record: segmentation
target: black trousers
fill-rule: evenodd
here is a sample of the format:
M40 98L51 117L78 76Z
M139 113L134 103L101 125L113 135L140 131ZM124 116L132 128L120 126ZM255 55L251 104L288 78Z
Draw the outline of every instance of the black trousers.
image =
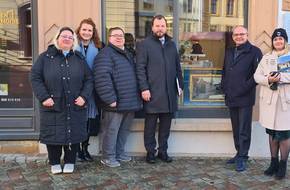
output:
M68 145L46 145L47 147L49 161L50 165L56 165L61 163L60 158L61 160L62 150L64 150L64 163L66 163L75 164L76 158L76 152L78 151L79 145L80 144L73 144L69 147Z
M252 116L252 106L248 106L248 107L229 107L232 126L233 135L235 148L237 151L237 155L239 158L248 159L248 153L250 146L251 140L251 136Z
M158 146L159 144L158 151L161 152L166 152L168 148L168 140L170 132L171 122L173 115L172 113L164 113L148 114L148 112L145 116L144 140L144 141L146 152L154 153L156 152L155 147L156 149L156 144L155 133L157 125L157 119L159 119L158 140Z

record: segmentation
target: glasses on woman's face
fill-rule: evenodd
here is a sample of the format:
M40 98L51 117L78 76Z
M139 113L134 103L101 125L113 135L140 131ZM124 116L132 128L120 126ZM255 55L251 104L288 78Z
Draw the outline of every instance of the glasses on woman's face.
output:
M64 39L73 40L74 39L73 36L64 35L60 35L60 37Z

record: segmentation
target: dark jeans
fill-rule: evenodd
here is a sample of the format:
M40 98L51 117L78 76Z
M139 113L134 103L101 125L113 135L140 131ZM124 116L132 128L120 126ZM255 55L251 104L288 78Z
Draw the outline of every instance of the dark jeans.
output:
M235 148L237 151L237 155L239 158L248 159L248 153L250 146L251 140L251 136L252 116L252 106L248 106L250 107L229 107L232 126L233 136L234 140Z
M158 151L161 152L167 152L168 146L168 140L170 133L171 122L173 115L172 113L164 113L148 114L148 112L145 116L144 140L144 142L146 151L151 153L155 153L156 144L155 133L157 125L157 120L159 117L159 121L158 138L158 146L159 144Z
M61 160L62 150L64 150L64 163L66 163L75 164L76 158L76 152L78 151L79 145L80 144L73 144L69 147L68 145L46 145L47 147L49 161L50 165L56 165L61 163L60 158Z

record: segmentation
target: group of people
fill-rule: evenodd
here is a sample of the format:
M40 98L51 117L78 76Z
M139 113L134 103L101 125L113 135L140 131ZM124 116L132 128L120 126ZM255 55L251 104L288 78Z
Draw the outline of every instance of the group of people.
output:
M94 22L90 18L82 20L76 31L68 27L63 27L57 32L52 45L38 57L31 70L31 82L34 93L40 104L40 141L46 145L52 174L73 173L77 156L82 161L93 160L88 151L89 139L92 130L97 127L101 117L102 133L102 154L101 163L110 167L118 167L123 162L128 162L132 158L125 152L125 146L136 111L143 109L145 114L144 135L144 144L147 152L146 161L151 164L155 163L157 158L165 162L172 162L172 158L167 153L171 121L177 109L177 98L183 90L183 80L178 51L172 39L167 33L167 22L165 17L161 15L155 15L151 21L152 32L148 37L137 45L136 52L133 45L125 43L125 37L134 42L133 36L129 35L120 27L113 27L108 30L108 43L105 47L100 39ZM222 88L225 94L225 102L229 108L235 146L237 154L226 163L236 165L237 172L246 170L251 137L252 109L255 102L255 92L256 84L261 84L260 98L260 122L266 129L269 139L271 154L271 162L269 168L265 171L265 175L275 175L279 180L285 177L287 162L290 146L290 128L287 124L287 117L290 112L290 73L279 71L278 57L288 53L288 39L286 31L281 28L275 30L272 36L272 51L263 56L260 50L248 41L248 30L242 26L235 26L232 36L235 46L226 51L222 79ZM158 149L155 136L158 123ZM62 150L64 154L63 167L61 160Z
M171 37L167 36L167 22L165 16L159 15L152 18L152 34L139 44L136 52L130 43L125 43L125 37L132 43L132 35L125 34L124 30L118 26L108 29L108 44L104 47L98 35L94 22L90 18L82 20L75 32L70 27L63 27L57 32L52 45L38 57L31 70L31 82L34 93L40 104L40 142L46 144L52 174L65 173L73 173L77 156L81 161L92 160L88 150L90 132L98 124L98 120L101 116L102 132L102 154L101 163L110 167L119 167L121 162L127 162L132 159L125 151L125 145L134 117L134 113L144 108L145 114L145 124L144 137L145 147L148 153L146 159L148 163L155 163L156 156L165 162L171 162L172 158L167 155L167 143L169 136L172 116L177 109L177 97L183 87L183 80L177 48ZM157 155L155 133L159 118L158 147ZM64 154L63 167L61 160L62 150Z

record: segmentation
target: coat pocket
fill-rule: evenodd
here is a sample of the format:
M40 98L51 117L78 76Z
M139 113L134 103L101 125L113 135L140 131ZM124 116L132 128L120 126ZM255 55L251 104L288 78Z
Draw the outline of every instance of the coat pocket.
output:
M48 107L44 106L41 104L40 110L46 112L59 112L63 111L64 107L64 103L63 98L61 95L62 94L54 93L52 94L50 94L50 96L53 100L54 101L54 105L52 107Z

